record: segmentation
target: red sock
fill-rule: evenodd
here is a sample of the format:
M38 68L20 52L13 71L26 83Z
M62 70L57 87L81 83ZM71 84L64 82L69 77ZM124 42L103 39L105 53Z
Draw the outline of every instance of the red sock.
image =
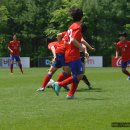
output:
M77 89L78 85L78 83L72 82L69 92L68 91L68 96L73 96Z
M52 76L50 75L46 75L44 79L42 84L42 88L45 88L47 84L50 80Z
M71 74L67 75L66 73L62 72L58 77L57 82L58 82L62 81L71 76Z
M60 73L58 77L57 82L64 80L66 76L64 73Z
M59 86L65 86L73 82L73 77L71 77L73 76L69 77L66 79L60 82L58 82Z

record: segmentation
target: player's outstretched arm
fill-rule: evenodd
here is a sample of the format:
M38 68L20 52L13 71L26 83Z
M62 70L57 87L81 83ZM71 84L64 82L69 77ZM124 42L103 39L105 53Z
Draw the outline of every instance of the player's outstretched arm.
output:
M85 50L85 52L84 53L86 58L88 59L89 58L89 54L85 45L83 43L82 45Z
M87 47L92 51L95 51L95 48L91 47L89 43L85 40L84 39L83 37L81 40L82 44L83 44Z

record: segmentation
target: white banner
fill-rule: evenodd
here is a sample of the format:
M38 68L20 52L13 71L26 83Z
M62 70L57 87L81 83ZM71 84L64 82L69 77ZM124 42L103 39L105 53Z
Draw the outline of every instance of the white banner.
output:
M87 61L85 66L88 67L103 67L103 56L90 56L88 60Z
M10 61L9 57L0 57L0 67L4 68L8 68L10 65ZM20 57L23 68L30 68L30 57ZM14 61L14 67L17 67L18 66L15 60Z

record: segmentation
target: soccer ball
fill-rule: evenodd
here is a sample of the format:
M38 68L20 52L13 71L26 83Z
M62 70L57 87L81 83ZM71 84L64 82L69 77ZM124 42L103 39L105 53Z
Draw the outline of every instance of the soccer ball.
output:
M48 88L52 88L53 85L55 81L52 79L50 79L50 80L46 86Z

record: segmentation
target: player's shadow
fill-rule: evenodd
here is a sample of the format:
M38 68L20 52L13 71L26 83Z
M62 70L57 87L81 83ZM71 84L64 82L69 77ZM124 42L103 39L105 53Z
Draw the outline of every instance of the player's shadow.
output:
M86 92L84 91L91 92L102 92L104 91L100 88L94 88L90 89L86 88L82 88L80 89L81 88L77 89L77 92Z
M85 98L82 100L86 100L90 101L89 100L94 101L98 100L97 101L99 100L101 101L106 100L110 100L107 98Z

